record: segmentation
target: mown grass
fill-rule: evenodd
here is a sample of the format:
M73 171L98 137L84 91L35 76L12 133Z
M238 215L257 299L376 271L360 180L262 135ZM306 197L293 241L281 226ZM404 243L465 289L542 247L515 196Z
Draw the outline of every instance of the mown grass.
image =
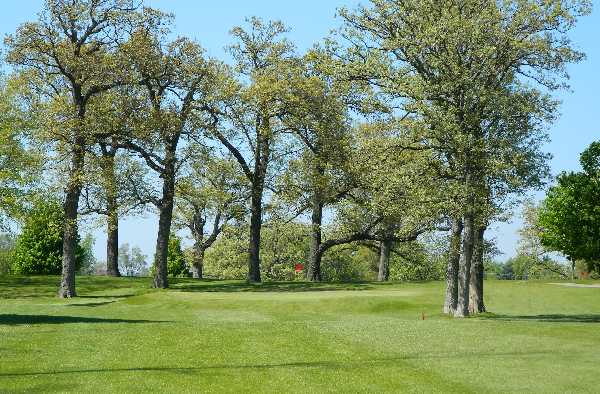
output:
M79 298L65 301L54 296L59 278L49 277L17 278L0 277L0 393L61 392L275 392L597 392L597 368L600 362L600 288L566 288L541 282L486 281L487 305L492 312L480 317L461 320L451 319L440 314L443 291L443 283L380 284L370 283L340 284L270 283L258 286L237 282L179 280L167 291L150 290L148 279L78 278Z

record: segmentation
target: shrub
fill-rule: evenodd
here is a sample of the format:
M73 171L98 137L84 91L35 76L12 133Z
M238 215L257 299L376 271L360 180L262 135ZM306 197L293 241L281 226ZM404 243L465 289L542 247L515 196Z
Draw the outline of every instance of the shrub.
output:
M390 262L390 279L398 281L435 281L444 279L447 261L447 255L441 251L437 251L435 248L431 248L431 243L418 242L416 241L397 245L396 248L397 253L393 253ZM434 251L427 251L431 249Z
M236 226L225 227L223 232L211 247L206 250L204 261L204 272L205 276L220 279L237 279L241 280L246 278L248 269L248 257L247 259L248 243L246 227Z
M30 275L59 275L62 271L62 259L64 215L61 205L55 200L37 202L27 215L21 233L17 238L15 248L12 269L15 274ZM85 253L78 240L76 250L76 269L79 270L85 257Z
M325 281L338 282L346 282L370 280L374 280L376 276L376 272L374 270L377 265L378 255L366 246L358 245L347 245L332 248L323 256L322 263L322 276Z
M184 277L189 276L189 267L186 260L185 255L183 251L181 245L181 239L172 233L169 239L167 258L167 271L169 276L176 277Z
M272 221L264 224L261 233L261 275L263 280L286 281L297 279L294 268L299 262L306 265L308 250L308 226L300 223L288 223ZM206 252L204 260L204 272L206 276L221 279L246 279L248 270L248 231L246 225L227 227L221 235Z
M305 224L292 222L288 223L280 221L270 221L263 227L261 237L261 269L263 280L284 281L296 280L297 276L295 272L295 265L300 263L306 267L308 258L310 227ZM299 278L304 279L300 275Z

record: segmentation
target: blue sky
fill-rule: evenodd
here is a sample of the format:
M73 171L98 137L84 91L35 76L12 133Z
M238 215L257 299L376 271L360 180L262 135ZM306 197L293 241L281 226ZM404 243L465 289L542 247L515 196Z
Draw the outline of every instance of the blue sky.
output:
M293 29L289 37L302 49L308 48L340 23L339 19L334 18L337 8L343 6L353 7L361 2L357 0L312 0L294 1L272 0L222 0L218 1L196 0L146 0L146 4L176 14L175 32L198 40L207 50L210 56L225 57L223 47L230 42L229 31L233 26L241 24L247 16L259 16L266 19L280 19ZM557 97L562 100L561 117L549 130L552 141L545 149L553 154L552 167L554 175L564 171L579 169L579 154L589 143L600 138L600 8L600 1L596 0L593 14L581 20L570 36L576 47L587 53L587 60L570 67L571 81L571 92L558 92ZM139 218L124 220L121 227L120 242L140 246L147 256L153 256L157 220L150 216L144 220ZM3 35L12 33L20 23L34 19L42 4L42 0L3 1L0 17L0 31ZM496 238L501 249L507 257L513 255L518 238L516 232L520 224L516 217L512 223L495 225L489 235ZM98 259L105 259L105 239L99 230L95 235L97 239L95 249ZM541 198L544 193L536 193L536 197Z

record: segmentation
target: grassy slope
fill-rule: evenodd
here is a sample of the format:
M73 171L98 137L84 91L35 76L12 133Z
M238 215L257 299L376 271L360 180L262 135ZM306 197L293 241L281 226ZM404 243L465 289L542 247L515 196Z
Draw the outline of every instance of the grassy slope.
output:
M333 285L277 284L250 287L238 282L196 282L181 280L169 291L151 291L145 279L78 278L78 291L83 297L64 302L53 297L58 278L0 278L0 393L9 392L247 392L528 392L596 391L600 341L600 289L568 288L533 282L487 282L487 304L497 315L463 320L448 319L439 314L443 290L441 283L380 285L374 284Z

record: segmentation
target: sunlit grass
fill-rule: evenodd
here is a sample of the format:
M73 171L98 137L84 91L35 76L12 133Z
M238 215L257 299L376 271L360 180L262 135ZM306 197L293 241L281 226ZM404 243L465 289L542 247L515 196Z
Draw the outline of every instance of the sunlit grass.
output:
M491 312L481 317L462 320L450 319L440 314L443 292L443 283L381 284L372 283L338 284L275 283L256 285L234 282L178 280L166 291L150 290L148 279L78 278L79 298L63 301L54 296L59 278L18 278L0 277L0 392L343 392L551 392L596 391L596 369L600 362L600 289L570 288L535 282L487 281L487 304Z

